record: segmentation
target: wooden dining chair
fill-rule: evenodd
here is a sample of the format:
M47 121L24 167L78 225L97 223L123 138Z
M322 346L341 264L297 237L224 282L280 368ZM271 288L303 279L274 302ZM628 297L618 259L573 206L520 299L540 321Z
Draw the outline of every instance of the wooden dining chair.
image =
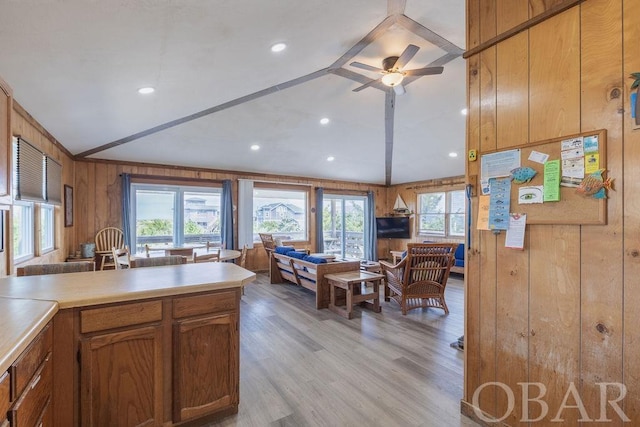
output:
M185 256L177 255L166 256L145 258L135 258L131 260L131 268L151 267L164 266L185 264L187 259Z
M124 248L124 239L123 232L121 229L114 227L107 227L98 231L95 237L95 253L99 259L99 269L104 271L105 267L115 267L115 263L113 259L112 248L117 248L119 249Z
M209 262L219 262L220 258L220 248L217 249L207 250L207 252L200 252L202 253L194 252L192 255L192 263Z
M241 252L238 265L243 268L246 268L246 260L248 248L249 247L245 244L242 249ZM244 283L241 287L241 293L243 296L245 292L244 289Z
M258 233L264 248L267 253L267 256L270 257L270 253L274 250L275 250L276 245L275 240L273 236L273 234L267 233Z
M16 271L16 276L30 276L37 275L60 274L65 273L86 272L95 270L95 263L92 261L79 261L75 262L66 262L43 264L28 265L23 267L18 267Z
M112 247L112 255L114 262L116 270L123 269L127 269L131 267L131 260L129 248L126 244L124 248L120 248Z

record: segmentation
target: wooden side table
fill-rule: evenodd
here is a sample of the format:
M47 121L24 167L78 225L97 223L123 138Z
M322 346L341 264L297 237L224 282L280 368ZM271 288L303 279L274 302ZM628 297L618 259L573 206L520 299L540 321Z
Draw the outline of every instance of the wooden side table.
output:
M329 309L334 312L348 319L352 319L353 315L353 305L358 304L375 312L381 312L379 300L379 287L381 282L384 277L383 275L366 271L349 271L349 272L330 274L324 276L328 283L330 288L330 296ZM342 306L337 305L337 301L338 293L337 289L343 289L346 294L346 304ZM370 282L373 286L373 292L369 291L365 285ZM361 293L355 293L356 288Z

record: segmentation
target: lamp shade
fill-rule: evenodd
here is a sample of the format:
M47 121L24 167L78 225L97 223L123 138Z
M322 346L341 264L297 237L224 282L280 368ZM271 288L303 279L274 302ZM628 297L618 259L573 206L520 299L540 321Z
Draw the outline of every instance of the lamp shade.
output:
M401 83L404 77L404 76L401 72L395 71L394 72L390 72L384 75L381 80L383 84L393 87Z

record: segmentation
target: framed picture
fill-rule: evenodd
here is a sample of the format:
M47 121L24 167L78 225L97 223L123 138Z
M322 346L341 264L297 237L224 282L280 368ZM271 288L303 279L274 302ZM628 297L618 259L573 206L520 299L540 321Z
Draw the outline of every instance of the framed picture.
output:
M69 227L73 226L73 187L68 185L64 185L64 226Z

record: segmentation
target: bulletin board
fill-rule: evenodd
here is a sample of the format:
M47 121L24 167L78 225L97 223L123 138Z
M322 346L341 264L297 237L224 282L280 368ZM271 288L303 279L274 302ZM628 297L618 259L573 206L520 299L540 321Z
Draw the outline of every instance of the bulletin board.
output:
M483 152L482 155L518 149L520 153L521 167L532 167L537 173L530 182L523 184L511 183L510 204L510 213L527 213L526 224L547 224L604 225L607 221L607 198L598 199L578 193L575 187L560 186L560 200L556 202L546 202L538 204L519 204L519 187L524 186L539 186L544 184L544 165L528 159L532 152L547 154L549 160L561 159L561 146L562 142L573 138L597 136L598 145L597 152L599 159L599 169L604 169L603 175L606 180L608 176L606 155L607 151L606 130L602 129L528 144L511 147L507 150L498 150ZM611 197L612 190L606 190L607 197Z

